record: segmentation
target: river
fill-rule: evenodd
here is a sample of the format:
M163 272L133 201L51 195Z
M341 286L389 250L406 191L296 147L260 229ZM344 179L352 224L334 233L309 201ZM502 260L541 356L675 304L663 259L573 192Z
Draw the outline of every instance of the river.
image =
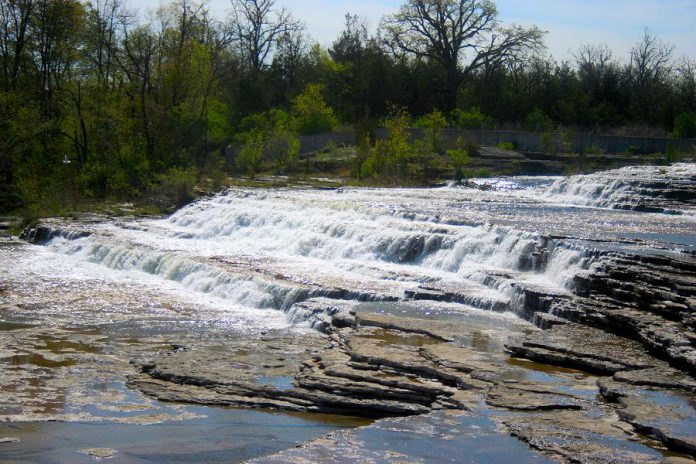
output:
M32 242L4 239L0 245L0 360L3 369L0 424L0 459L4 462L92 462L102 448L115 462L240 462L253 459L281 462L319 459L338 462L340 452L356 461L397 462L401 459L416 462L538 462L563 458L529 446L501 426L507 415L489 401L461 416L440 412L403 418L365 419L340 410L280 413L284 403L273 403L273 410L233 409L158 400L128 382L162 353L196 352L233 354L245 376L279 390L292 389L293 378L307 353L325 342L333 314L305 302L348 302L354 314L372 314L441 324L449 321L459 327L450 342L480 353L482 362L511 363L505 346L537 331L528 289L563 301L580 295L576 276L597 274L607 256L645 256L693 262L696 251L696 165L683 163L667 167L634 167L586 176L479 179L438 188L230 189L190 205L165 218L107 218L96 216L46 221L46 231ZM549 378L584 401L597 397L596 377L583 371L518 361L516 379L544 384ZM666 448L651 437L597 437L596 442L648 460L662 459ZM326 443L314 440L327 435L334 437ZM270 339L279 352L269 353ZM452 448L452 439L467 446ZM296 444L315 443L295 450ZM412 344L398 337L397 344Z

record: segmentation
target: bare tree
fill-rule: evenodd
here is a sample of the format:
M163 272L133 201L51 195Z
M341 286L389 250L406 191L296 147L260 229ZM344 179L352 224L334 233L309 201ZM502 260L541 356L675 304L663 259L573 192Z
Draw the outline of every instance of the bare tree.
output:
M498 19L498 10L491 0L408 0L396 14L384 17L381 24L381 29L385 43L393 50L436 61L445 69L447 78L446 94L448 112L456 106L456 96L461 83L472 73L480 68L513 59L531 49L541 48L544 32L536 27L526 29L519 26L503 27Z
M101 88L108 90L114 74L116 63L116 55L118 51L119 32L118 24L122 15L127 14L122 0L92 0L87 5L86 41L83 51L88 65L95 73Z
M16 89L16 86L23 54L25 50L27 42L27 33L34 4L34 0L0 0L0 53L2 61L2 67L3 87L6 92L9 88Z
M696 109L696 60L683 56L677 68L676 88L679 98L687 108L691 108Z
M659 82L663 80L667 77L671 70L670 63L672 56L674 46L665 43L650 33L646 27L642 40L635 45L631 51L630 72L631 77L636 85L643 88L653 83Z
M578 71L583 78L588 81L594 83L600 82L611 66L613 62L613 55L611 50L605 42L604 44L594 45L587 44L580 46L573 56L574 56Z
M652 34L646 28L641 40L637 42L631 51L629 63L626 70L626 76L630 84L633 95L631 111L643 122L650 121L653 113L660 107L664 107L669 85L668 80L672 71L671 62L674 46L665 43Z
M255 73L266 67L281 38L303 29L302 24L293 18L290 12L284 8L275 9L275 0L232 0L232 24L233 34L243 57L251 71Z

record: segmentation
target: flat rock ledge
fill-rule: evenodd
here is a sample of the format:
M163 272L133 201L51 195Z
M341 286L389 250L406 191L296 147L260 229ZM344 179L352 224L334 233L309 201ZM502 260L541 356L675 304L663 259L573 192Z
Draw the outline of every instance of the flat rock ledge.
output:
M129 377L129 386L162 400L252 408L266 408L289 411L334 413L373 418L424 415L438 410L475 411L484 408L502 412L498 420L500 428L550 458L563 462L671 462L645 452L644 445L629 445L640 440L681 453L682 462L693 462L685 456L696 456L689 427L696 415L685 402L674 421L647 420L654 409L645 408L622 389L646 389L678 395L689 394L694 385L689 376L648 355L638 342L610 337L586 343L591 329L571 322L545 331L534 331L518 344L508 345L514 356L601 373L599 390L594 376L560 368L545 380L536 379L522 361L515 362L503 355L492 355L452 341L453 334L468 330L464 325L343 310L334 311L333 323L296 364L282 362L284 352L292 341L277 338L259 339L245 349L225 351L178 347L149 359L135 362L140 372ZM619 393L605 388L605 381L617 386ZM652 379L659 372L661 381ZM671 424L671 433L664 424ZM531 363L536 369L544 367Z

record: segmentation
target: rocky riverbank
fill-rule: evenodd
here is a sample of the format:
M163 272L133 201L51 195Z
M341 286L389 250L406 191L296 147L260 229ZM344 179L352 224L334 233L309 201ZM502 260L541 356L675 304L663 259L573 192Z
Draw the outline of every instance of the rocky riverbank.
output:
M48 220L25 232L23 237L40 248L10 239L3 245L8 262L22 262L22 257L37 254L18 269L43 269L39 274L3 271L8 283L1 290L3 365L12 366L0 397L0 408L6 421L185 421L198 405L364 418L372 425L337 431L294 448L255 458L259 462L339 462L343 460L386 462L477 459L481 462L692 462L696 455L696 260L691 213L695 198L665 199L680 215L560 204L547 184L530 189L523 178L516 188L445 188L441 189L233 190L193 205L164 220L87 217L76 220ZM118 378L122 388L96 395L92 386L108 378ZM675 166L670 172L692 183L688 166ZM627 193L660 201L652 189L633 190ZM136 400L123 392L138 392Z

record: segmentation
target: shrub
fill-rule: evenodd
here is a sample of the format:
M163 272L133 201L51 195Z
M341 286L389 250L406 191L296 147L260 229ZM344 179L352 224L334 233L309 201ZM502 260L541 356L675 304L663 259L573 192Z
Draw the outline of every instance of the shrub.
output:
M542 151L549 154L555 154L556 150L554 138L553 133L549 131L545 131L541 136L540 140Z
M246 141L238 150L235 160L235 164L238 170L247 174L253 178L260 170L262 166L264 147L262 135L257 132L251 132L248 136Z
M425 139L429 146L430 150L437 153L443 153L444 151L442 144L442 134L447 124L447 121L445 117L440 111L434 110L434 111L421 117L415 121L414 126L423 129L425 134Z
M461 180L464 175L464 170L469 161L469 153L466 147L466 143L462 137L458 137L456 144L457 148L453 149L447 150L447 154L451 160L454 167L454 176L457 181Z
M673 136L679 138L696 138L696 115L692 112L683 112L676 116L674 123L674 129L672 133Z
M276 168L279 172L284 173L293 171L299 155L300 147L300 140L294 132L283 129L277 129L271 135L265 145L265 150L271 159L275 161Z
M408 165L414 156L414 151L409 139L409 135L407 130L409 119L408 114L403 110L399 109L395 109L390 117L384 121L384 125L387 130L388 134L387 138L378 142L376 146L376 154L382 156L384 161L384 168L391 170L395 168L397 175L404 176L407 172Z
M496 147L502 150L506 150L513 151L517 149L516 144L513 142L500 142Z
M473 129L471 130L483 129L490 125L490 119L482 113L478 107L473 107L466 111L459 109L452 110L451 117L454 127L461 129Z
M168 170L164 173L157 176L157 186L155 190L162 194L168 200L173 203L178 208L187 204L193 199L193 191L197 178L197 173L194 167L187 168L173 167Z
M551 119L540 109L536 108L526 116L525 121L525 129L530 132L546 132L551 130L553 126Z
M296 128L299 134L306 135L330 132L333 130L337 123L333 110L325 103L323 96L324 86L320 84L309 84L301 94L294 99L293 104L293 112Z

